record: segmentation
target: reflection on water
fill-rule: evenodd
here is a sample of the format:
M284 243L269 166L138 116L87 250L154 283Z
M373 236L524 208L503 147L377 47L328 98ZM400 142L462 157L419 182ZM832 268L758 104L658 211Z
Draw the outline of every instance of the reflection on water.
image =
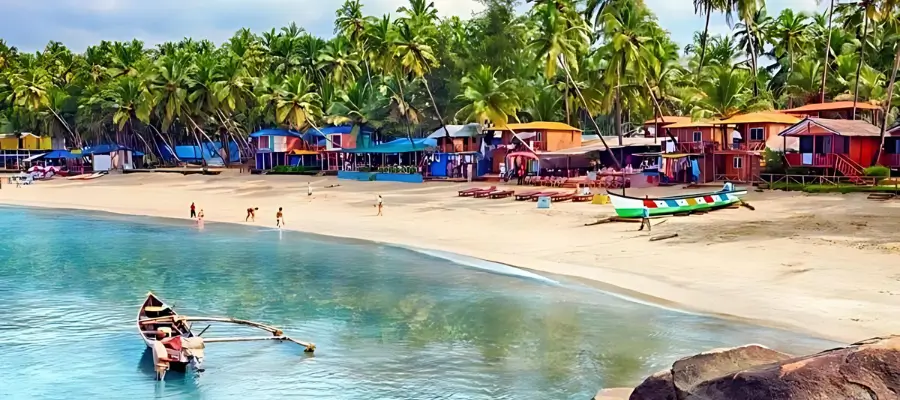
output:
M210 223L201 231L187 222L144 219L0 208L0 225L7 227L7 239L0 242L0 303L4 322L0 327L0 397L25 398L117 398L244 398L251 392L254 398L381 399L557 399L588 398L600 387L632 385L682 355L713 348L753 342L792 352L809 352L833 345L794 334L658 309L621 300L584 287L491 273L403 249L368 243ZM298 345L265 342L208 344L203 374L169 374L165 383L156 384L135 326L136 309L149 289L186 314L227 315L266 322L284 328L288 335L317 343L316 356L306 356ZM205 336L230 335L236 330L213 326Z

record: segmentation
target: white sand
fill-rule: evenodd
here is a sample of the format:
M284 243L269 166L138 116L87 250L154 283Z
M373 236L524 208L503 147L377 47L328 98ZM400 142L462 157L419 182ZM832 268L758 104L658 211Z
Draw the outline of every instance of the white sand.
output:
M247 207L260 207L255 225L274 227L276 209L283 206L288 229L453 252L531 269L592 280L600 287L687 309L738 318L842 341L853 341L900 331L900 243L900 201L880 202L866 200L864 195L809 195L778 192L750 193L747 198L758 210L730 209L699 216L667 218L652 234L678 232L679 238L650 243L648 233L636 231L638 224L618 223L587 227L583 224L613 213L612 206L577 203L556 203L551 210L537 210L534 203L456 197L456 190L473 186L441 183L416 184L340 181L333 178L286 176L251 176L229 171L220 176L185 176L174 174L112 175L91 181L54 180L19 189L4 183L0 195L2 204L98 210L124 214L187 218L191 201L204 210L207 221L243 223ZM629 191L630 195L689 193L672 187ZM375 195L384 195L385 216L375 217ZM314 197L307 198L307 179L312 181ZM340 183L338 188L323 187Z

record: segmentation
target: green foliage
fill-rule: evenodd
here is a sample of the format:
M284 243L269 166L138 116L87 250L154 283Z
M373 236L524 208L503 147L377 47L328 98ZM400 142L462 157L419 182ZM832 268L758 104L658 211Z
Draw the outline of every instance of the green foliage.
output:
M895 48L900 42L894 19L880 17L897 13L892 2L872 3L868 10L848 3L836 7L832 27L825 14L812 15L787 9L770 17L762 3L695 0L695 10L717 24L722 12L736 22L734 35L706 35L707 26L682 50L643 1L633 0L537 0L526 3L530 10L521 14L516 0L480 0L485 10L467 19L441 17L432 1L410 0L393 15L365 15L363 1L346 0L335 13L335 37L327 39L316 37L295 24L258 33L242 28L219 47L207 40L187 38L146 48L141 41L101 42L78 55L56 41L37 52L21 52L0 39L0 118L8 129L65 137L71 145L112 140L157 153L162 141L171 146L243 136L261 128L278 126L298 130L337 124L353 124L354 137L365 126L396 136L420 136L443 124L476 121L498 125L517 120L563 121L594 132L592 120L598 122L600 133L629 132L656 113L723 119L737 114L819 101L825 71L825 100L854 100L876 104L897 104L897 96L888 93ZM767 155L767 171L780 171L785 165ZM897 109L885 113L893 121Z
M765 173L771 173L778 174L785 173L784 152L772 150L767 148L763 153L763 157L765 164Z
M808 193L839 193L843 194L852 193L896 193L900 192L900 187L883 185L873 186L846 184L833 185L825 184L809 184L805 185L798 183L789 183L779 182L771 185L770 189L776 190L795 191L800 191Z
M280 165L276 166L272 169L273 172L283 174L307 174L319 172L320 168L316 167L298 166Z
M881 177L889 177L891 172L890 168L879 165L875 165L864 169L864 176Z

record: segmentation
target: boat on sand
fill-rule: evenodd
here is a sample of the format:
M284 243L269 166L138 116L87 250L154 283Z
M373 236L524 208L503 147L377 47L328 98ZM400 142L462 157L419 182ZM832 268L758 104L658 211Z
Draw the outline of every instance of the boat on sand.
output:
M642 198L626 196L609 192L610 201L619 217L628 218L641 218L644 206L648 208L651 216L676 214L680 213L702 211L726 207L738 202L747 194L747 190L733 190L690 194L670 197Z
M199 372L203 371L203 364L205 343L257 341L268 340L293 342L304 347L304 352L311 353L316 349L314 344L296 340L284 335L281 329L256 322L224 317L196 317L181 315L152 293L148 293L138 312L137 321L138 332L145 343L152 351L157 380L163 380L169 368L179 371L185 371L190 364ZM210 326L206 327L198 333L194 333L191 322L204 322L238 324L260 329L269 332L272 336L252 337L223 337L205 338L201 337Z

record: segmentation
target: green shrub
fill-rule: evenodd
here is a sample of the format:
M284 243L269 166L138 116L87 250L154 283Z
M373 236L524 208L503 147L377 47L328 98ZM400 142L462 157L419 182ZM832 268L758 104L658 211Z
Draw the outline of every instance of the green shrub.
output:
M767 173L771 173L776 174L784 173L785 169L784 157L784 153L780 151L777 151L766 148L763 155L763 158L765 162L765 167L764 171Z
M864 176L881 177L890 177L890 169L886 167L880 165L876 165L864 169Z
M291 167L286 165L278 165L273 168L273 171L279 173L289 172Z

